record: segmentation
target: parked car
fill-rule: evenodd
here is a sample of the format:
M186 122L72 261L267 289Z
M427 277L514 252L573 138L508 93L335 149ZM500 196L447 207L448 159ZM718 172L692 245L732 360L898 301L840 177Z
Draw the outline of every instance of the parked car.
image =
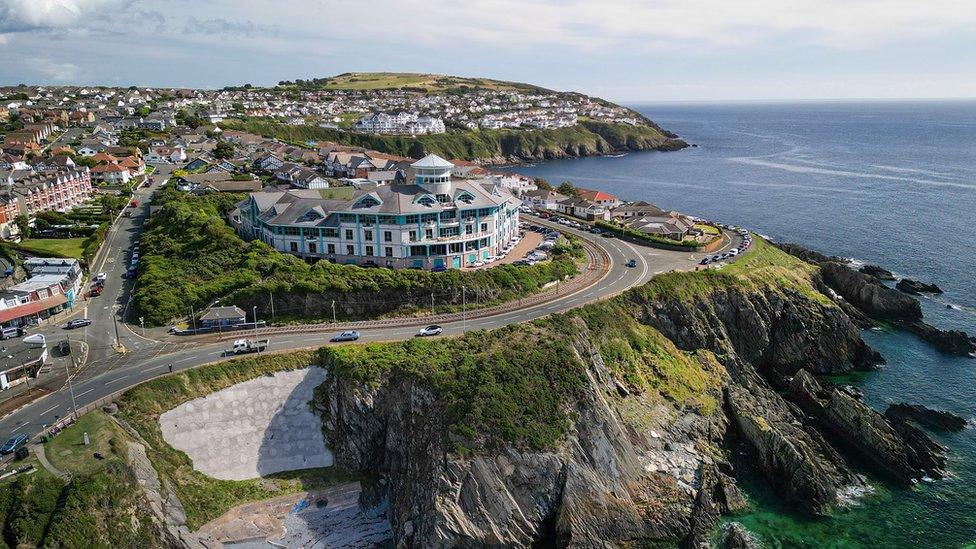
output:
M602 232L601 235L602 237L610 239L615 237L614 233L610 232Z
M423 328L416 334L418 337L422 337L440 335L443 331L442 327L438 325L430 325Z
M480 261L475 261L475 262L471 264L471 266L476 267L481 267L485 265L485 263L484 262L479 260Z
M105 281L107 278L107 273L103 272L99 272L94 278L95 281L100 283Z
M10 437L0 448L0 455L6 455L14 452L19 448L25 445L28 441L27 435L23 434L19 434Z
M69 355L70 353L70 342L66 339L59 342L58 348L59 352L62 356Z
M18 327L7 327L0 330L0 340L4 340L9 339L23 335L23 330Z
M434 266L431 270L433 272L443 272L447 271L447 267L446 266L442 264L443 265L438 265Z
M707 257L703 259L702 259L700 263L700 265L707 265L711 263L712 259Z
M74 319L66 323L64 326L65 329L74 329L91 325L92 321L87 318L81 318L79 319Z
M637 260L632 258L626 263L626 267L633 268L637 267Z
M344 331L337 335L333 337L330 341L334 342L338 342L355 341L359 339L360 335L358 331L354 330Z
M14 273L14 269L12 267L10 268L5 269L4 273L4 277L10 277Z

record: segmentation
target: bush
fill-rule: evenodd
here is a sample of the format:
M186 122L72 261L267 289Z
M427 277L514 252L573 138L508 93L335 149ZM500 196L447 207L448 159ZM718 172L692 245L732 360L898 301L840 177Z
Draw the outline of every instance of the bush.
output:
M631 228L625 227L604 221L598 220L594 224L603 231L608 231L620 236L632 238L650 245L660 245L682 249L694 250L698 250L700 246L697 242L684 240L678 241L645 233Z

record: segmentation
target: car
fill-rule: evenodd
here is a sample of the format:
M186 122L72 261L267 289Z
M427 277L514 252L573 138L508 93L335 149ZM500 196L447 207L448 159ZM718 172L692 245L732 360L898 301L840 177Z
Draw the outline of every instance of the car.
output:
M485 257L484 262L487 264L493 263L497 258L494 256L490 256L486 258Z
M712 260L710 258L706 257L707 258L702 259L700 263L700 265L706 265L710 264Z
M634 268L637 267L637 260L635 259L630 259L626 264L626 266L630 268Z
M440 335L443 331L442 327L438 325L430 325L421 329L416 335L419 337L424 337L431 336Z
M0 455L5 455L13 453L19 448L27 444L28 438L26 434L19 434L10 437L0 448Z
M7 277L12 276L13 272L14 274L14 270L12 267L10 268L5 269L4 273L4 277Z
M95 282L100 282L98 283L104 282L107 278L107 273L103 272L99 272L94 278Z
M65 329L74 329L91 325L92 321L87 318L81 318L79 319L74 319L66 323L64 326Z
M615 237L614 233L610 232L605 232L601 233L601 236L608 239L611 239Z
M379 266L375 261L369 260L360 264L360 267L369 269L370 268L378 268Z
M732 257L736 256L739 254L739 250L736 248L734 248L728 251L727 253Z
M360 335L359 331L353 330L348 331L344 331L331 338L331 342L338 342L355 341L359 339Z
M475 261L475 262L471 264L471 266L476 267L481 267L485 265L485 263L484 262L479 260L480 261Z
M135 278L136 274L136 270L133 266L133 268L128 269L124 275L123 274L124 278L130 279Z
M447 267L444 265L435 265L431 270L431 272L443 272L447 271Z
M600 228L596 227L594 227L591 229L591 233L598 235L602 232Z
M59 342L58 348L59 352L63 357L70 354L70 342L66 339Z

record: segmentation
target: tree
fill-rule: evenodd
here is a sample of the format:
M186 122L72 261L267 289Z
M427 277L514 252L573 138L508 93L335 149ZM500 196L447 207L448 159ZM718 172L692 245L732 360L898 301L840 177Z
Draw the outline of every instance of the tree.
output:
M551 185L545 178L539 177L535 179L536 186L541 190L553 190Z
M556 190L560 193L569 196L578 197L579 193L578 189L569 181L563 181Z
M229 159L234 157L235 153L235 149L234 145L226 141L220 140L216 145L212 152L214 158L221 159Z
M77 166L92 168L97 164L95 160L90 157L81 156L77 156L73 158L73 160Z
M13 219L20 232L22 238L26 239L30 237L31 230L28 217L24 214L19 214Z

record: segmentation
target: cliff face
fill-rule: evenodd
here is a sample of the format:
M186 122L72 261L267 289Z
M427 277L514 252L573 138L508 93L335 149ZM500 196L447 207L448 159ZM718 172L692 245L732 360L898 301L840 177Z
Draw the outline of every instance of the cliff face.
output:
M826 515L870 488L851 463L869 458L869 471L907 486L923 475L941 475L945 464L945 451L922 432L901 421L892 421L842 391L823 387L811 373L833 373L868 367L880 359L860 338L856 324L839 305L812 289L820 283L815 275L799 287L774 283L718 285L689 294L638 291L539 324L570 344L572 358L564 358L555 371L582 370L584 386L561 404L568 411L565 430L555 443L539 449L504 441L470 445L457 452L458 430L450 424L449 399L424 373L398 373L396 366L369 382L336 374L318 390L317 404L324 418L325 433L339 463L378 476L390 499L390 518L398 544L417 547L526 546L539 541L559 546L608 546L657 542L693 546L705 541L718 515L737 511L746 505L733 480L737 461L731 455L744 448L755 466L782 497L812 515ZM698 283L712 274L689 273L686 282ZM490 379L494 364L474 361ZM341 354L330 367L342 372Z

